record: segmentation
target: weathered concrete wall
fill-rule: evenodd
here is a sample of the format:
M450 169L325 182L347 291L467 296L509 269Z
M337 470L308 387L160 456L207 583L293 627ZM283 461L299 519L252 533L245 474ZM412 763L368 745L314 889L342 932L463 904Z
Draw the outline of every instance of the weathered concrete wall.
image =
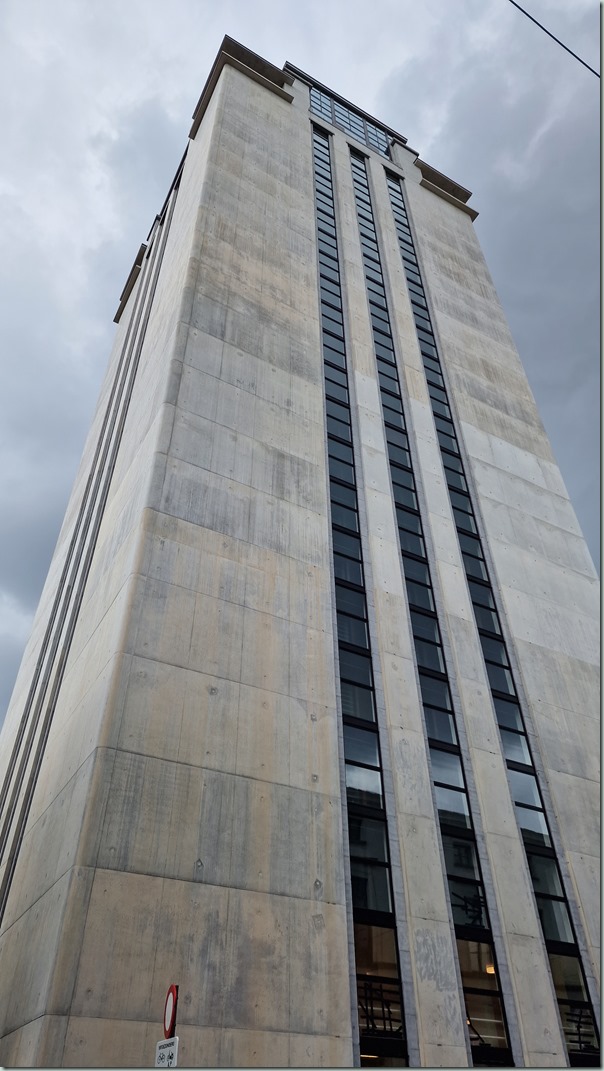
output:
M321 364L317 309L309 126L306 115L227 66L188 154L110 496L5 920L4 980L2 1061L74 1065L145 1065L153 1061L167 984L178 982L181 1065L336 1065L350 1063L352 1054L333 657Z
M523 707L550 818L558 828L561 865L570 869L569 895L576 894L575 906L587 938L594 965L598 964L599 922L595 879L599 852L598 813L598 582L516 352L469 217L418 184L409 167L405 194L418 239L420 260L439 338L439 352L448 378L451 403L466 452L475 505L482 518L493 579L500 591L514 672L524 693ZM466 678L465 720L495 887L526 1053L534 1063L555 1052L564 1061L557 1018L554 1014L543 953L522 846L517 834L483 667L437 450L426 466L426 492L438 505L433 507L435 544L451 628L450 634L461 679Z

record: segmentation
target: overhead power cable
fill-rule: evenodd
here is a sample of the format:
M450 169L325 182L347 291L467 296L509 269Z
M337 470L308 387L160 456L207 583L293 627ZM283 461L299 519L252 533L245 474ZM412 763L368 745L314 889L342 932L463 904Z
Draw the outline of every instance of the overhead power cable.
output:
M549 31L514 0L509 1L528 18L533 22L557 43L598 78L600 78L600 74L589 65Z

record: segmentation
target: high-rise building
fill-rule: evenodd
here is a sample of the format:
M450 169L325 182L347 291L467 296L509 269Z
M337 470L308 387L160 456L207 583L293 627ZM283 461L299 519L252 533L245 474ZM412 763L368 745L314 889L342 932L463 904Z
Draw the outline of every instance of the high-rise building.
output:
M2 735L0 816L0 1062L7 1065L148 1066L154 1062L168 985L178 984L177 1032L181 1066L599 1066L598 582L475 237L468 191L427 165L397 134L288 63L282 70L225 37L195 112L186 155L120 297L114 351Z

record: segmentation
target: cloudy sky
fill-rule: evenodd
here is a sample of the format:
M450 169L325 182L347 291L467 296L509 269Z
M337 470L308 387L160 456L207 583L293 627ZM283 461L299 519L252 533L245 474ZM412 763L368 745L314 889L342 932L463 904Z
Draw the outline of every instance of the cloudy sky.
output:
M0 190L3 247L0 269L0 721L4 712L50 560L111 345L115 309L133 258L164 198L185 145L191 114L225 32L281 67L286 59L401 132L428 162L475 192L471 202L480 212L477 231L576 510L595 560L599 549L599 115L599 81L505 0L310 0L295 4L274 0L4 0L0 8ZM593 67L599 70L599 6L596 0L524 0L523 6Z

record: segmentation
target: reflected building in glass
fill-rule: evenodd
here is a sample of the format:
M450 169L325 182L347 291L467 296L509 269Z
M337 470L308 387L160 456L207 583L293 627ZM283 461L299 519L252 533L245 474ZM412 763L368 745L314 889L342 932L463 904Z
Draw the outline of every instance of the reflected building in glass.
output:
M181 1066L599 1066L598 582L476 239L469 191L432 168L397 134L288 63L281 69L225 37L194 115L186 154L120 297L114 351L1 739L0 1060L10 1066L148 1066L155 1056L167 986L179 985L177 1029Z

